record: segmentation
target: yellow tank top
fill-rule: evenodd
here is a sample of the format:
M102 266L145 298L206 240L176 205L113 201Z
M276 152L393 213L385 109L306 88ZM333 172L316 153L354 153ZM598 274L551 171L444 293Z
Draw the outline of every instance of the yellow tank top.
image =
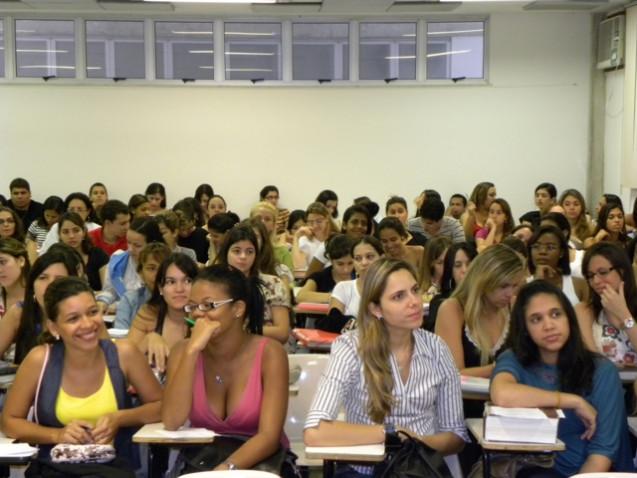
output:
M69 395L60 387L55 406L55 412L57 418L64 426L74 420L83 420L89 422L94 426L99 418L107 414L112 413L118 410L117 401L110 377L108 368L106 368L103 382L100 388L93 394L87 397L76 397Z

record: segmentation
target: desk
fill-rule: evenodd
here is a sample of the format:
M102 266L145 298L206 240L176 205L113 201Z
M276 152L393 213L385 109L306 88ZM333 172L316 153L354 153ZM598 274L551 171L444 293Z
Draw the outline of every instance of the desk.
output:
M482 418L466 419L467 427L477 440L483 451L483 473L485 478L490 478L490 453L495 451L513 453L550 453L556 451L561 451L565 450L565 444L559 439L555 445L547 444L519 443L505 442L500 442L488 441L484 439L484 429L483 431L484 422Z
M0 375L0 393L9 389L15 380L16 375L14 374L10 374L8 375Z
M627 368L619 369L619 375L621 380L624 384L628 383L632 383L636 381L637 379L637 368L631 367L633 368Z
M309 459L319 459L324 460L323 475L325 478L329 478L333 476L336 461L361 462L372 464L381 462L384 458L385 454L385 449L384 444L375 444L371 445L346 446L326 447L305 447L305 456Z
M325 303L318 303L302 302L294 306L294 312L298 314L306 314L323 315L327 315L329 311L329 304Z
M461 387L463 399L474 400L489 400L489 392L490 380L486 378L466 376L461 375Z

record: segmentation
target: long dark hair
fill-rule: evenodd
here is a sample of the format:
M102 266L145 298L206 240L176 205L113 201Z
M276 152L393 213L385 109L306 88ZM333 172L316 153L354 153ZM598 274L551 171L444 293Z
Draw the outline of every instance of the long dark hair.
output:
M264 298L259 288L252 287L249 279L246 278L241 271L231 266L225 266L220 264L216 264L205 268L199 272L194 281L194 282L203 281L222 285L230 296L235 301L243 301L246 305L246 315L242 318L247 319L247 331L253 334L262 335L263 331L263 323L265 303Z
M66 212L62 214L58 222L59 226L58 232L61 233L62 226L65 221L68 221L82 229L84 233L80 246L83 253L88 255L95 246L93 244L90 238L86 227L85 222L79 214L74 212Z
M260 263L259 246L257 238L255 233L250 225L240 223L227 232L220 249L215 259L215 264L219 264L227 267L229 266L227 257L229 251L233 244L244 240L249 242L255 247L255 260L250 270L249 277L258 277Z
M440 294L446 297L450 296L450 295L457 286L455 279L453 277L453 272L457 251L463 250L471 262L477 254L476 249L470 244L466 242L458 242L450 245L445 256L443 264L443 273L441 279L440 290Z
M327 202L331 200L338 202L338 196L334 191L330 190L323 190L316 196L315 202L319 202L327 206ZM332 216L333 218L337 218L339 213L338 212L338 204L334 209Z
M593 235L597 235L598 232L603 229L607 231L607 227L606 223L611 211L615 209L619 209L624 217L624 222L622 230L618 235L618 241L624 244L627 242L628 238L626 231L626 220L624 210L621 202L607 202L601 209L598 217L597 226L595 230Z
M528 265L530 273L535 273L536 267L533 258L532 250L536 242L544 235L553 235L559 241L560 253L557 266L559 271L562 275L570 275L571 273L569 251L567 240L562 231L556 227L551 225L546 225L540 227L534 234L528 244Z
M261 220L255 217L253 218L246 219L239 224L249 225L261 239L257 250L257 257L255 263L258 258L258 271L262 273L273 275L277 275L276 269L277 263L272 245L269 238L269 235L265 226Z
M161 288L165 285L166 275L168 268L173 264L183 273L192 280L197 276L198 270L196 263L188 256L182 253L172 253L162 262L158 270L154 288L151 297L147 303L157 310L157 318L155 332L161 335L166 315L168 311L168 306L161 292Z
M0 212L6 212L11 215L14 222L14 233L10 237L15 239L23 243L25 239L25 233L23 224L22 220L14 210L8 207L0 206Z
M569 337L559 353L557 363L559 390L565 392L581 395L586 395L592 389L593 377L595 370L595 360L598 355L587 349L583 343L575 311L571 303L561 290L548 282L541 280L537 280L523 286L518 293L515 304L511 313L509 339L509 344L514 354L525 368L541 362L539 349L536 343L531 338L526 326L526 310L530 301L538 294L546 294L555 296L567 317L569 328Z
M45 211L51 210L55 211L60 215L64 213L65 209L64 205L64 201L60 197L56 196L50 196L46 198L43 204L42 214L37 218L37 224L39 227L49 229L49 225L48 225L44 216Z
M45 293L44 298L44 305L47 316L51 321L55 322L59 313L59 307L62 301L68 298L76 296L82 293L88 293L94 298L94 292L88 283L84 280L78 277L63 277L57 279L50 284Z

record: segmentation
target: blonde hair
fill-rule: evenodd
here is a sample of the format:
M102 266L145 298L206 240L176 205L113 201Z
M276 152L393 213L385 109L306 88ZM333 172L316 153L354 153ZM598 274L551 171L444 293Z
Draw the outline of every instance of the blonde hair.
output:
M273 216L273 221L274 225L272 233L270 238L273 243L276 237L276 225L278 214L277 208L270 203L266 201L260 201L253 206L250 211L250 218L253 218L257 215L262 211L265 211Z
M452 240L445 236L439 236L431 239L426 243L424 257L421 264L420 271L420 286L424 294L431 286L434 273L434 262L452 245Z
M451 296L459 302L463 309L465 323L471 335L477 342L480 353L481 365L485 365L492 361L491 352L491 340L480 319L484 314L487 300L486 295L506 283L515 280L524 270L525 266L523 258L511 248L501 243L488 248L477 256L471 263L465 277Z
M327 234L328 236L335 233L339 233L338 227L334 221L332 217L330 212L324 204L319 202L312 202L307 208L305 212L307 218L311 214L316 214L320 215L324 217L328 220L328 229Z
M590 224L586 216L586 203L582 194L577 189L567 189L561 194L559 201L560 206L562 206L566 198L570 196L576 199L580 204L581 210L580 214L571 227L571 232L578 240L582 241L593 235L593 232Z
M394 384L391 369L390 358L389 335L385 322L372 314L370 308L372 304L379 306L381 297L385 290L389 276L393 273L402 270L407 270L416 278L415 270L406 262L390 259L379 259L370 266L364 281L357 321L358 325L359 341L358 350L363 366L363 370L369 396L367 407L368 414L373 422L383 424L385 417L389 415L394 402L394 398L392 393Z

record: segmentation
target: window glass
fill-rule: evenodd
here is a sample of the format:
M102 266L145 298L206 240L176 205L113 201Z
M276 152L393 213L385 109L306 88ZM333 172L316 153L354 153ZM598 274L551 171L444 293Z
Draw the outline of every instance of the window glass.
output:
M74 21L34 20L16 20L16 73L18 77L47 77L72 78L76 77L75 54Z
M121 78L134 79L145 78L144 31L144 25L142 21L86 21L86 40L87 78Z
M282 76L281 55L281 23L234 23L225 23L224 44L225 78L229 80L280 80Z
M320 79L349 80L349 23L295 23L293 27L293 80L316 80Z
M404 80L416 80L416 23L360 23L359 78L363 80L395 79Z
M427 63L427 79L471 78L484 78L484 22L447 22L445 23L427 23L427 43L426 47Z
M4 22L3 24L4 19L0 17L0 77L4 77L5 75L4 62L4 51L5 53L4 44L4 34L3 30L4 26Z
M205 79L210 80L214 79L213 23L199 22L187 23L183 22L155 22L155 41L156 79Z

